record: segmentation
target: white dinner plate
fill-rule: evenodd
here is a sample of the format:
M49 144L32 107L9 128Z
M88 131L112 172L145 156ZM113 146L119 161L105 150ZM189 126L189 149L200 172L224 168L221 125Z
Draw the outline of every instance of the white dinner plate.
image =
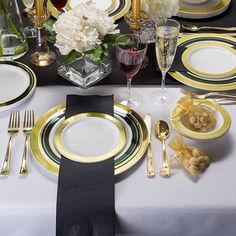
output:
M107 114L101 113L82 113L71 117L65 120L57 129L55 133L55 145L58 151L63 155L71 160L80 162L89 163L101 161L113 157L119 153L124 147L126 143L126 135L125 130L122 124L119 120L114 117Z
M30 144L31 150L33 155L40 164L49 171L54 174L58 174L61 156L61 155L57 150L55 146L55 133L59 127L65 120L65 104L62 104L53 108L45 113L37 122L34 127L31 133L30 140ZM147 129L143 120L136 112L125 106L117 103L114 103L114 117L120 121L125 130L126 139L126 143L124 147L121 152L114 156L114 160L115 176L129 169L137 163L141 159L145 152L147 147L148 143Z
M180 1L179 7L180 6L177 16L184 18L195 19L201 19L213 17L218 15L226 11L228 8L230 4L231 0L211 0L198 4L188 4Z
M8 61L6 62L0 62L0 111L14 108L21 104L31 97L35 90L36 86L36 77L34 73L30 68L23 64L15 61Z
M180 71L168 72L171 76L182 83L195 88L212 91L219 91L236 90L236 73L232 73L234 75L223 78L219 78L215 79L213 78L209 78L206 76L200 76L186 68L186 71ZM213 34L204 33L204 34L185 35L179 39L178 43L178 47L184 48L184 51L193 46L203 43L218 43L222 45L222 47L231 48L234 50L236 39L227 35ZM205 60L206 55L201 59L208 65L209 61Z
M91 1L94 2L99 9L109 12L113 10L115 8L116 4L116 0L95 0ZM69 0L68 3L71 8L74 8L77 4L82 3L84 3L88 0Z
M223 43L208 41L210 42L205 42L194 44L190 46L186 49L182 55L182 61L184 65L189 71L206 79L207 80L219 81L220 80L227 80L236 73L236 50L233 48Z

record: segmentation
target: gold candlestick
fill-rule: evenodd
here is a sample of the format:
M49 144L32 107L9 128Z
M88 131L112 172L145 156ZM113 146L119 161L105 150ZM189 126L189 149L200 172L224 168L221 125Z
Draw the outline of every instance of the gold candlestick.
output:
M41 16L45 15L44 14L44 0L35 0L35 3L36 15Z
M132 13L133 19L137 20L140 19L140 0L133 0L132 3Z
M30 57L30 59L31 63L37 66L45 66L49 65L55 61L55 55L51 50L50 52L46 41L45 32L43 28L43 25L47 20L50 16L50 12L47 8L43 8L43 15L41 11L41 6L38 5L38 11L37 8L32 8L29 12L28 14L30 19L35 25L37 30L36 41L36 52L33 53ZM36 0L42 2L44 1Z

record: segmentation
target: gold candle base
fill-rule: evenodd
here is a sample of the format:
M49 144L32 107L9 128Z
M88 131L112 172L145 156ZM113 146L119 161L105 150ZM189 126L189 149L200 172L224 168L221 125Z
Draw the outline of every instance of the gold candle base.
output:
M36 52L31 55L30 58L31 63L37 66L44 67L42 66L47 66L51 64L55 61L56 56L55 55L51 50L50 52L47 43L45 33L43 27L43 25L47 20L50 16L50 11L46 8L44 8L44 14L42 15L37 15L36 12L35 8L32 8L32 10L30 10L28 14L30 19L35 25L37 29L36 44Z
M54 53L50 51L46 52L36 52L32 54L31 54L30 58L30 62L35 65L37 66L44 67L42 66L47 66L51 64L55 61L55 57L56 58Z
M148 16L147 15L144 11L140 11L140 16L137 20L134 16L133 18L133 14L132 11L129 11L124 17L124 18L126 22L129 26L131 30L135 31L139 31L141 28L144 22L148 20Z

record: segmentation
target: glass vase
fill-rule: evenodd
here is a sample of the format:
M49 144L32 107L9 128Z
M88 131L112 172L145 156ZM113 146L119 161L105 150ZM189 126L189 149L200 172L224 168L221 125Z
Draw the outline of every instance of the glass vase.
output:
M17 0L0 0L0 60L14 60L19 58L23 56L28 50L28 46L24 32L24 30L17 2Z
M107 76L111 73L111 62L109 54L107 57L102 58L100 64L97 64L87 57L85 55L75 60L71 63L69 64L65 64L65 58L66 56L61 55L59 51L57 51L57 56L58 74L69 81L80 87L85 88L89 87L101 80Z

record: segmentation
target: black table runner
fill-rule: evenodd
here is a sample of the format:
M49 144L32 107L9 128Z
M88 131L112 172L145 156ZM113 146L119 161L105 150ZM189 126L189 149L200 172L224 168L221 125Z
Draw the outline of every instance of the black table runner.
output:
M72 161L62 156L61 160L58 183L57 204L56 235L59 236L111 236L115 235L114 231L115 225L114 194L114 158L95 163L81 163ZM68 95L67 100L65 116L68 118L79 113L88 112L102 112L113 116L113 96L88 96Z
M58 75L56 61L51 65L47 67L37 67L32 65L29 60L29 56L34 52L35 44L35 39L30 39L32 40L28 40L30 48L29 52L23 57L19 60L33 69L36 74L38 80L37 83L38 86L53 85L69 85L74 86L74 85ZM140 70L138 74L133 78L132 85L157 85L161 83L161 72L156 70L156 60L155 49L154 44L149 44L148 48L147 55L149 59L149 64L147 68ZM236 18L236 0L232 0L230 5L228 9L221 15L206 19L184 19L177 17L173 17L182 24L183 23L189 23L195 24L201 26L205 25L214 26L224 26L228 27L235 26ZM95 85L126 85L126 79L120 70L117 64L115 57L114 48L111 49L112 65L112 72L110 75L99 82ZM130 32L127 25L123 19L123 18L116 22L119 24L118 27L122 33ZM167 74L166 81L166 85L177 85L182 84L177 81ZM22 16L24 22L28 24L29 22L27 18ZM20 0L18 3L23 10L23 5ZM50 44L51 49L55 52L55 48Z

